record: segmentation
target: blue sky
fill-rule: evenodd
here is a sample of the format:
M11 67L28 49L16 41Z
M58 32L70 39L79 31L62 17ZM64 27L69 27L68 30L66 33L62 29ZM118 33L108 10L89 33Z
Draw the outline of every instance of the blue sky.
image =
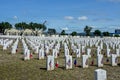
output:
M29 23L30 22L35 22L42 23L46 20L47 21L46 26L49 28L54 28L58 31L56 32L61 32L62 29L66 29L68 33L69 32L75 31L79 32L83 32L83 30L86 25L94 27L93 28L93 32L96 28L97 29L104 31L114 32L114 29L119 28L120 28L120 0L0 0L0 22L3 21L7 21L14 25L15 23L24 21L25 22Z

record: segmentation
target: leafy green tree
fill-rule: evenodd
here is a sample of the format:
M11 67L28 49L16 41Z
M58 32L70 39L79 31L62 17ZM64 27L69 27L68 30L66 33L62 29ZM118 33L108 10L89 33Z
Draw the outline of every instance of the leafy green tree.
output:
M95 36L101 36L101 31L99 30L95 30L94 33Z
M5 29L11 29L12 27L12 25L8 22L1 22L0 25L0 32L4 34Z
M19 23L16 23L15 25L16 29L21 29L21 30L25 29L29 29L29 25L27 23L23 22Z
M63 31L62 29L61 34L61 35L65 35L66 34L64 29Z
M115 34L114 37L120 37L118 34Z
M21 30L25 29L29 29L36 30L37 29L38 30L43 29L43 31L46 30L46 26L44 24L40 24L31 22L28 24L24 22L19 22L21 23L16 23L15 25L16 29L23 29Z
M86 32L86 36L90 36L90 33L92 29L92 27L86 26L84 29L85 34Z
M35 23L31 22L29 24L29 29L31 29L35 30L34 27L33 23L34 24Z
M77 34L78 33L74 31L70 34L73 36L76 36Z
M103 36L109 36L111 34L108 32L103 32Z

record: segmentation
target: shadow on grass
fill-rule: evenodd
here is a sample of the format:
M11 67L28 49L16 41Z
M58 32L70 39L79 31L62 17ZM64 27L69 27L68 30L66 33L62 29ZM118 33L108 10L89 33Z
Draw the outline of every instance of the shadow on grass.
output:
M36 60L40 60L41 59L35 58L32 59Z
M98 66L94 64L90 64L89 66L93 66L97 67Z
M25 61L24 58L20 58L20 60Z
M42 70L47 70L47 68L39 68Z
M79 65L75 67L82 68L82 67L83 66Z
M110 66L112 65L110 63L107 63L103 65Z
M120 63L118 63L118 66L120 66Z
M65 67L63 66L61 67L57 67L59 68L65 70Z
M19 53L23 55L24 53L23 52Z

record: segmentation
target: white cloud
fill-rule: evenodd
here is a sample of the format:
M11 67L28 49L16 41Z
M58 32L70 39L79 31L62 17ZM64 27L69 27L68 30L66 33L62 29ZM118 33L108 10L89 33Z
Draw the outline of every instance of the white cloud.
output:
M69 30L68 27L63 27L65 28L61 28L61 30L65 30L65 31Z
M82 20L83 21L88 20L88 17L86 16L85 16L78 17L78 20Z
M13 19L18 19L18 17L16 16L14 16Z
M75 18L71 16L65 16L64 19L69 20L73 20Z

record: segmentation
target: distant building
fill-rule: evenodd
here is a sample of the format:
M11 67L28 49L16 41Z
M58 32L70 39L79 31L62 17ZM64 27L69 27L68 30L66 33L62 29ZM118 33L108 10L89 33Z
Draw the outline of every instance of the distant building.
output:
M54 29L49 28L47 33L50 35L56 34L56 30Z
M115 33L113 33L113 36L118 35L120 36L120 29L115 29Z
M10 28L12 29L5 29L4 34L9 35L20 35L20 31L14 28Z
M115 29L115 34L120 34L120 29Z

